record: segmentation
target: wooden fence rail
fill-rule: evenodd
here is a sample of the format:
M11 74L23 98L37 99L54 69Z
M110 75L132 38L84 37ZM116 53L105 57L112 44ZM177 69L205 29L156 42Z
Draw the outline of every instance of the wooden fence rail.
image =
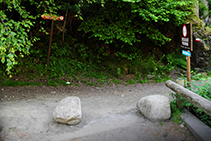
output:
M166 86L172 90L177 94L185 99L206 113L210 116L211 116L211 101L208 100L193 92L174 82L170 80L169 80L165 82Z

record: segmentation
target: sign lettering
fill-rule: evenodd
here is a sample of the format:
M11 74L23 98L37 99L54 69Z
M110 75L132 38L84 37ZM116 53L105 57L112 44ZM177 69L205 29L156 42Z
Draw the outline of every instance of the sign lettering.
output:
M181 40L182 38L182 42L189 42L189 38L186 38L182 37Z
M188 47L189 45L189 43L187 42L182 42L182 46L183 45Z

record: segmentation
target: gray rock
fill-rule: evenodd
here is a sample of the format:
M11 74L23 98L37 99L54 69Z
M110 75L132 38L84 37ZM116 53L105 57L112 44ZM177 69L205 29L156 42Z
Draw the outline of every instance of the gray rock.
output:
M176 83L184 87L185 81L184 79L178 79L177 78Z
M74 125L78 124L81 120L82 118L81 103L80 99L78 97L74 97L74 96L72 97L68 97L60 101L59 105L57 106L56 107L53 112L53 117L56 122L61 123L72 125Z
M194 70L199 72L203 70L199 68L194 68Z
M152 121L163 121L169 119L171 115L170 105L170 101L169 100L166 96L158 95L152 95L148 96L141 98L137 104L137 107L143 115L147 118Z
M151 79L157 75L149 74L147 76L148 79Z
M207 72L201 72L201 75L207 77L207 75L208 77Z

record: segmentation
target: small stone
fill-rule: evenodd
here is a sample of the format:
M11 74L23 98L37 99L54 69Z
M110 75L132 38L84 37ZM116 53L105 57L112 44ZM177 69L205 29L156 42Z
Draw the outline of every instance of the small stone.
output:
M71 82L66 82L67 85L71 84L69 83Z
M155 75L149 74L147 76L148 79L153 79L151 78L155 77Z
M27 97L27 95L23 94L22 93L22 97Z
M51 92L52 94L56 94L55 90L54 92Z
M123 97L124 97L124 95L120 95Z
M177 138L181 141L185 141L185 139L186 138L182 137Z
M194 68L194 70L198 71L202 71L201 70L200 68Z
M2 88L1 90L3 91L5 89Z
M207 73L205 72L201 72L202 76L203 76L207 77Z
M182 124L180 124L180 127L182 128L186 127Z
M167 133L165 133L164 132L163 137L167 137Z
M178 79L177 78L176 83L184 87L184 81L185 83L184 79Z
M4 94L4 98L7 98L6 94L5 96Z

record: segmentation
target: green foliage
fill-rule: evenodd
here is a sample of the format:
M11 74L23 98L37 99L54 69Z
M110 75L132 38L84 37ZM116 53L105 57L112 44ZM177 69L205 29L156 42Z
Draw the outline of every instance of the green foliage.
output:
M113 83L117 84L121 84L123 82L121 80L113 79L111 79L110 82Z
M38 38L30 36L29 35L30 29L35 25L37 17L38 18L42 14L46 12L50 14L55 14L58 9L53 0L37 2L33 1L35 0L30 0L30 2L26 3L25 0L16 1L4 0L5 1L0 1L0 30L1 28L0 37L1 39L0 44L0 54L1 64L6 66L5 71L9 74L13 73L11 71L15 65L19 64L18 63L17 58L24 57L24 55L29 55L29 50L32 45L33 47L32 43L38 40ZM36 9L35 12L32 10ZM30 13L33 11L33 14ZM10 77L12 76L11 74Z
M0 2L0 4L8 4L6 9L3 8L5 7L0 7L0 21L1 19L0 26L1 31L0 36L1 39L0 44L0 56L1 62L2 64L6 64L6 70L10 75L12 67L18 63L16 59L18 57L23 57L23 54L29 54L29 49L32 44L32 41L34 41L37 39L35 38L32 40L28 39L27 31L28 33L30 28L34 23L29 19L34 19L33 17L29 15L27 11L26 12L25 7L23 7L18 3L16 3L10 4L10 1L3 1L5 2ZM23 18L22 21L16 21L12 19L9 19L5 13L10 11L11 13L12 9L14 9L19 12L20 16ZM17 56L16 52L18 51L20 52Z
M131 45L136 42L141 42L142 39L136 38L136 34L143 35L156 44L161 45L165 43L166 41L170 41L170 39L164 36L159 28L159 26L163 25L170 22L171 24L178 25L184 21L192 12L191 7L192 9L195 3L191 1L175 0L169 0L160 2L159 0L147 1L149 0L139 0L135 1L125 0L105 0L104 8L100 6L100 3L88 4L84 4L81 12L85 14L84 19L79 29L85 31L85 33L91 33L91 37L96 37L108 44L108 43L112 43L118 40ZM87 9L92 9L92 11L88 11ZM93 16L87 16L91 14Z
M196 83L197 84L192 84L192 85L194 88L194 92L203 97L206 98L206 99L211 101L211 91L210 87L211 83L210 81L206 82L205 84L201 85L201 86ZM186 101L185 100L184 104L187 108L187 106L192 107L195 112L196 112L196 116L202 121L210 127L211 127L211 117L205 113L203 111L192 104Z
M210 0L206 1L208 2L208 6L206 6L204 1L203 0L199 0L199 16L201 19L205 19L207 17L211 16L211 10L209 10L211 7L211 1Z
M209 76L211 76L211 71L208 71L207 74Z
M200 73L196 73L198 74L194 73L192 77L193 80L203 80L201 81L207 80L205 79L208 78Z
M59 84L55 81L51 79L49 79L47 84L53 86L58 86Z
M126 80L127 83L131 85L135 84L136 82L136 81L132 79L130 79Z
M1 84L0 82L0 86L21 86L34 85L42 85L42 83L27 82L19 81L13 81L9 79L6 79L8 80L4 80Z
M70 74L74 70L90 71L90 66L102 64L104 63L105 59L109 58L111 54L105 53L106 48L99 44L99 42L93 45L82 43L77 39L72 38L71 40L72 44L62 47L55 43L52 44L50 68L46 69L41 69L46 67L43 62L46 62L47 54L44 47L49 38L41 38L43 45L37 49L37 47L31 48L33 44L31 44L39 39L31 33L34 30L42 31L47 34L45 30L48 22L49 21L41 19L41 14L60 15L68 15L64 17L68 23L73 20L72 15L75 15L85 20L77 23L80 27L79 29L85 32L85 37L90 35L92 40L99 39L111 45L110 51L114 51L114 55L120 60L122 60L128 63L129 62L137 59L140 54L136 54L140 48L135 45L138 42L143 42L143 39L156 44L161 45L170 40L170 39L164 36L160 27L168 23L176 25L183 22L186 17L191 13L191 7L193 6L193 2L189 1L175 0L177 1L169 0L162 2L157 0L153 1L143 0L145 1L115 0L91 0L81 1L74 0L65 2L56 0L39 1L29 0L31 1L22 0L12 3L8 0L0 1L0 16L1 20L0 25L1 30L0 39L1 37L0 52L1 66L7 66L0 69L5 69L10 75L13 71L14 65L20 63L34 63L34 60L23 62L19 58L24 56L37 58L41 62L35 64L39 67L36 77L45 75L50 71L52 77L61 77L69 71ZM125 72L124 68L120 65L115 68L115 72L118 77ZM63 65L65 61L70 61L70 65L68 66ZM71 55L69 59L62 57L66 55ZM102 65L100 69L105 70ZM137 35L144 37L144 38L137 37ZM84 38L82 42L87 42ZM62 27L66 27L65 23ZM30 50L31 52L30 56L29 55ZM69 68L73 66L74 68ZM67 70L62 70L63 68Z
M174 100L170 102L171 111L174 124L175 123L180 124L182 121L180 117L182 112L181 110L177 108L176 104L176 100L174 98Z
M182 55L182 53L178 51L175 52L177 53L174 53L166 55L167 63L167 67L169 67L169 68L173 67L177 69L177 68L181 68L186 69L187 67L186 56Z

